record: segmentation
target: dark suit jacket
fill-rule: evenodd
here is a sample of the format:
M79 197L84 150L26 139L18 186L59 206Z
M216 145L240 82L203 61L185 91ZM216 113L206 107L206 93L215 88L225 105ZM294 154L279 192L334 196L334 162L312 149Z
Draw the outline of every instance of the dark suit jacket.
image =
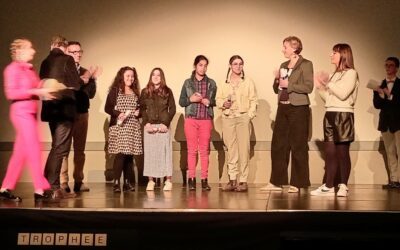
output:
M374 91L373 95L373 99L374 107L381 110L379 116L379 121L378 130L384 132L388 130L393 133L400 130L400 79L396 78L391 92L392 96L392 100L389 100L385 94L385 98L381 98L378 93L379 92ZM387 83L384 79L380 87L382 89L387 87Z
M292 105L297 106L305 105L309 105L310 103L308 95L312 92L313 88L313 66L312 62L306 59L301 56L300 55L298 60L293 68L291 75L289 77L289 82L287 90L289 95L289 100ZM279 90L279 82L274 82L273 87L275 93L278 93L278 101L280 97L281 90ZM288 68L289 60L281 64L280 68Z
M42 63L40 69L40 79L50 78L55 79L59 82L62 83L68 87L71 87L75 90L63 90L60 94L61 98L56 100L43 101L41 115L42 121L59 121L74 120L76 115L75 91L79 90L83 82L80 78L76 68L74 60L71 56L64 54L62 50L54 48Z

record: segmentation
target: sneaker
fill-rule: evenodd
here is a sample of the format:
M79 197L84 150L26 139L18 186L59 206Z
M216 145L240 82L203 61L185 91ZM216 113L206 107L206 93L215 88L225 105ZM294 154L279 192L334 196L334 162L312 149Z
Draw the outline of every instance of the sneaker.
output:
M163 192L164 191L171 191L172 189L172 182L170 180L166 180L164 184Z
M246 192L248 191L248 187L247 182L240 182L238 186L236 187L235 191L238 192Z
M149 181L146 188L146 191L154 191L154 188L156 183L153 181Z
M281 191L283 190L282 187L276 186L270 183L269 184L261 188L260 187L260 191Z
M348 189L346 185L344 184L339 184L338 187L339 185L339 190L337 192L337 196L340 197L347 197L348 195Z
M332 188L325 187L327 186L324 184L309 193L313 196L334 196L335 194L333 186Z
M288 190L288 193L299 193L299 188L298 188L294 186L290 186Z
M7 200L16 202L20 202L23 200L18 196L16 196L11 193L10 190L6 189L8 190L6 190L2 192L0 192L0 199L3 200Z

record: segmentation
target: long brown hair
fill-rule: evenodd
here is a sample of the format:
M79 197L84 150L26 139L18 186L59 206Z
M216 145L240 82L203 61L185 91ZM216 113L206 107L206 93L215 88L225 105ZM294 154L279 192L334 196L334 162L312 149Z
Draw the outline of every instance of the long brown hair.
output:
M235 55L231 57L229 61L229 64L232 65L233 61L237 59L239 59L243 62L241 63L244 63L244 61L241 56L237 55ZM230 66L228 69L228 71L226 77L226 81L224 82L228 83L228 80L230 79L228 79L231 68ZM242 74L241 78L244 79L245 75L244 70L242 70Z
M332 50L335 52L337 52L340 54L340 58L339 63L336 69L336 73L337 72L343 71L349 69L354 69L354 61L351 47L350 46L350 45L344 43L340 43L335 45L334 45Z
M134 80L131 86L130 87L133 91L138 97L140 96L140 92L138 76L135 68L133 67L126 66L121 68L120 68L116 75L112 84L110 87L110 89L115 88L121 89L122 93L126 93L125 92L124 73L129 70L133 71L134 76Z
M166 84L165 75L162 69L158 67L156 67L151 71L148 83L145 89L145 93L146 93L151 97L154 95L152 94L157 94L162 97L167 97L169 94L169 89ZM154 84L152 81L152 76L153 74L157 69L160 73L160 87L157 89L156 90Z

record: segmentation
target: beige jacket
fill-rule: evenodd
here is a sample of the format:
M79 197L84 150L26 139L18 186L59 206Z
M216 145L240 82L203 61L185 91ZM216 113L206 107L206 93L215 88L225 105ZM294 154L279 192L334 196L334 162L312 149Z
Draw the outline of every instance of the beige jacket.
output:
M239 84L238 88L236 92L237 98L237 104L240 113L247 113L252 120L256 115L256 111L258 103L257 91L254 83L252 79L245 77ZM224 102L228 100L228 98L231 94L231 87L229 83L224 83L217 87L216 106L221 109L222 109L224 114L227 115L229 114L229 109L225 109L223 106Z
M357 93L359 84L358 73L354 69L350 69L345 71L335 73L327 84L327 90L320 90L318 91L320 95L325 102L326 111L341 112L353 112L355 103L357 98Z

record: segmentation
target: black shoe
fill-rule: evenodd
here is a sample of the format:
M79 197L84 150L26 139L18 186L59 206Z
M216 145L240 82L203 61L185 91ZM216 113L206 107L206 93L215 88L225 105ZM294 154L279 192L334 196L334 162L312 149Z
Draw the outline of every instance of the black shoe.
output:
M52 195L52 192L45 192L42 194L34 193L34 198L35 202L55 202L61 200L54 195Z
M400 183L398 182L394 182L390 181L392 182L387 183L389 184L383 185L382 184L382 188L385 189L393 189L400 188Z
M116 193L120 193L121 191L120 185L118 184L114 184L113 188L113 192Z
M69 187L68 183L63 183L62 182L61 187L66 193L70 193L71 191L70 187Z
M126 192L131 191L131 192L135 191L135 187L133 186L128 182L126 183L124 183L123 186L123 192Z
M192 191L196 190L196 178L189 178L188 181L189 190Z
M202 190L205 191L210 191L211 189L211 188L208 184L208 180L206 179L202 179L201 182Z
M13 195L8 189L3 192L0 192L0 199L3 200L7 200L16 202L20 202L23 200L18 196Z
M82 182L75 182L74 185L74 191L75 193L84 192L88 192L90 191L89 187Z

